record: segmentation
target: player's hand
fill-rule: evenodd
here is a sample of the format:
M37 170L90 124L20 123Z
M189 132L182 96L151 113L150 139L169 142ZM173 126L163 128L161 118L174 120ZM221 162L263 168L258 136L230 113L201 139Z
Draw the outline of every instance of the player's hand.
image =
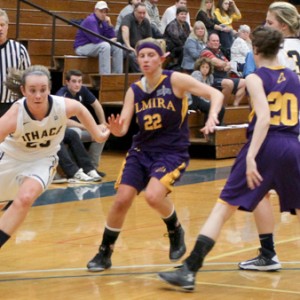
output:
M116 116L112 114L109 118L108 116L108 124L107 126L111 133L116 136L121 136L122 134L123 124L124 122L120 120L120 116L118 113Z
M105 124L102 124L98 125L98 126L100 133L100 140L97 141L99 142L105 142L108 138L110 134L110 130L108 128Z
M252 190L259 186L260 186L261 183L263 179L259 172L258 173L257 166L255 160L255 159L246 157L246 174L248 187Z
M215 128L215 126L219 124L219 120L218 119L217 114L210 114L206 122L204 127L200 130L205 135L207 135L214 132Z

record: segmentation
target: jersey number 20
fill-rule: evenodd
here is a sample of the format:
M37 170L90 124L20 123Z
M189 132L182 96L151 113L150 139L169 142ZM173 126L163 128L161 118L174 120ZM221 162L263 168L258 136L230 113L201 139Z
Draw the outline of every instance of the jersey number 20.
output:
M279 125L281 124L287 126L295 126L298 122L298 103L297 98L294 94L288 93L283 94L283 95L279 92L273 92L268 95L268 100L271 113L271 118L270 125Z

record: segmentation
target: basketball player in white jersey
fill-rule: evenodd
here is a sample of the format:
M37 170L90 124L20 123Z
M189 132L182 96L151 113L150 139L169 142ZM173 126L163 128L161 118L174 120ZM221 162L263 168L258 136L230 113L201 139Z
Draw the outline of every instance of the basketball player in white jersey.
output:
M15 102L12 106L0 119L0 200L13 199L12 203L0 218L0 249L24 220L32 204L45 190L53 179L58 161L57 152L63 139L67 120L75 115L85 126L97 142L104 142L108 137L110 133L105 125L97 125L87 109L77 101L57 96L50 95L50 74L46 67L40 66L31 66L22 73L11 73L11 79L6 84L12 89L11 83L18 83L14 86L23 93L23 98Z

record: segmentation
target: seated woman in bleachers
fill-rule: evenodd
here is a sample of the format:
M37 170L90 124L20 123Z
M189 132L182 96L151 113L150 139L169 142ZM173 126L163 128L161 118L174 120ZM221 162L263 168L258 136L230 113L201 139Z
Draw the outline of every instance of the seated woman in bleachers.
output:
M207 40L207 31L205 26L203 22L199 21L197 21L194 25L193 29L189 36L184 45L183 52L183 59L182 61L181 68L185 71L190 74L194 70L194 66L196 61L200 56L200 52L205 48Z
M194 70L191 76L201 82L212 86L214 81L213 70L213 64L210 59L206 58L207 57L203 57L197 59L194 65ZM204 98L189 94L188 96L189 110L200 111L205 114L205 122L206 122L210 108L210 101ZM224 106L223 106L218 115L219 124L222 124L225 112Z
M221 43L221 47L223 52L230 61L230 49L232 45L233 41L233 37L236 32L233 28L232 24L233 22L242 18L240 11L236 5L234 0L219 0L217 6L215 10L215 14L216 18L221 25L225 26L225 28L229 27L230 31L225 30L219 32L220 41Z
M176 11L176 18L168 24L165 30L163 37L166 41L167 52L170 52L170 56L172 60L173 67L176 66L176 68L180 69L182 61L183 55L183 48L186 41L190 33L190 26L186 21L188 10L185 6L179 6Z
M218 33L221 31L231 31L231 28L222 25L221 27L220 23L217 20L214 13L215 9L215 5L213 0L201 0L200 8L199 9L196 16L196 21L202 21L207 29L208 35L212 32L216 32Z
M242 73L245 64L245 60L247 55L251 50L252 52L252 45L250 37L251 28L247 25L241 25L239 28L238 32L238 36L234 41L231 48L231 62L237 63L236 64L237 71Z

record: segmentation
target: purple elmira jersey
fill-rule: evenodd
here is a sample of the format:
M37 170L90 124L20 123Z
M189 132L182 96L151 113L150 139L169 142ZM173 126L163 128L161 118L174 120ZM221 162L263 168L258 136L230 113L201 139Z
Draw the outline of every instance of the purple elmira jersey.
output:
M188 151L189 141L189 134L187 118L188 102L187 96L182 99L175 96L172 88L171 81L172 71L163 71L160 79L154 90L149 93L147 91L147 83L145 77L131 85L134 95L134 100L136 119L139 126L139 132L133 138L132 148L138 148L144 151L172 153Z
M295 209L300 209L300 144L298 139L299 133L300 82L296 74L292 71L283 67L273 68L268 68L262 67L255 72L262 79L267 97L271 114L270 127L267 135L255 159L258 171L261 175L263 180L259 186L252 190L247 186L246 171L246 159L256 121L256 116L254 110L250 114L250 121L248 131L248 140L239 153L233 166L229 177L220 195L219 200L248 211L252 211L268 192L270 189L275 189L279 196L280 210L294 212Z
M276 132L282 132L299 135L299 117L300 97L299 80L297 75L289 69L284 67L270 68L262 67L255 71L255 74L259 76L262 79L265 92L266 93L269 105L271 117L269 133ZM256 121L256 116L254 110L250 114L249 120L248 135L252 135Z

